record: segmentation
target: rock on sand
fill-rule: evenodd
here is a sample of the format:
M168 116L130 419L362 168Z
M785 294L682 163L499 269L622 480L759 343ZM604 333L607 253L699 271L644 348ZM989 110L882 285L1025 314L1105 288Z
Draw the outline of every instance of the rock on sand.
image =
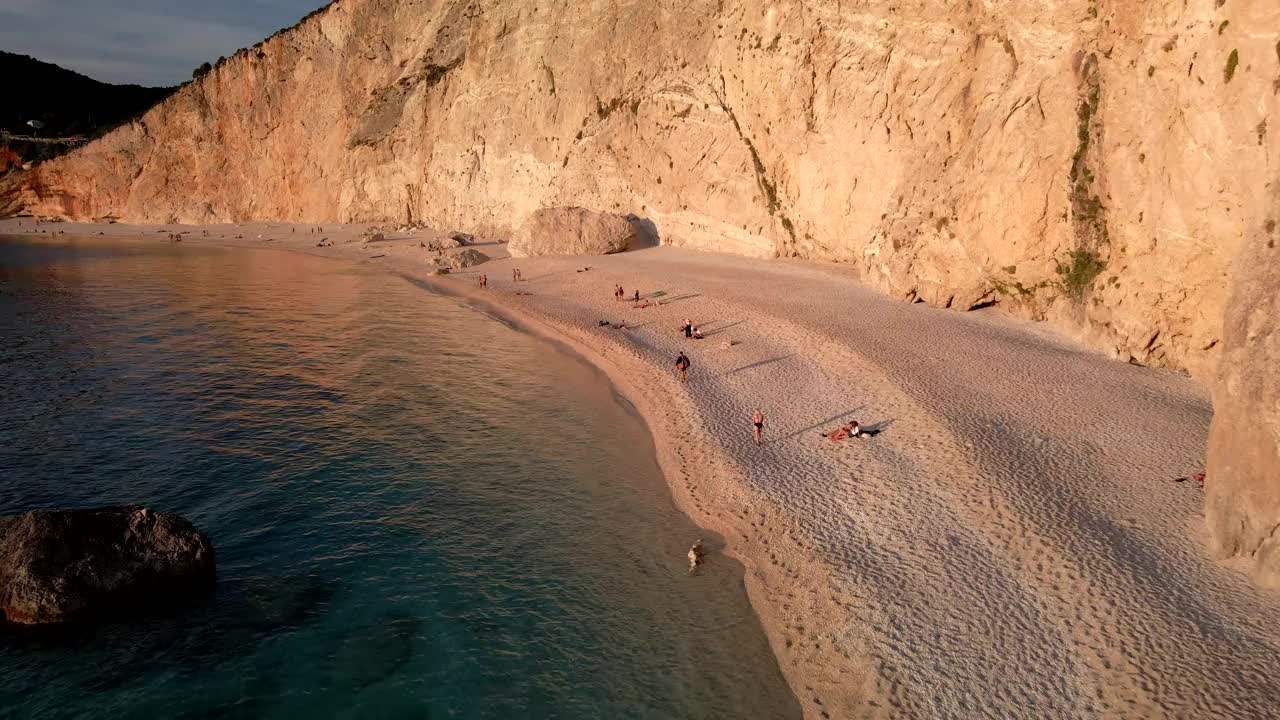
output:
M447 260L448 266L452 269L461 269L470 267L487 262L490 258L483 253L472 248L467 248L455 254L449 255Z
M554 207L538 210L532 214L509 245L510 254L516 257L550 255L601 255L622 252L628 249L636 236L636 230L628 219L620 215L598 212L579 207Z

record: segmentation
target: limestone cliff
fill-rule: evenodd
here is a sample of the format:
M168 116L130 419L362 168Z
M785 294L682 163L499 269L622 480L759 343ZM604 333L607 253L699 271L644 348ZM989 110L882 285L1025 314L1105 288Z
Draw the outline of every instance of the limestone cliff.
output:
M1276 372L1280 364L1280 173L1275 173L1269 218L1253 229L1237 265L1224 333L1223 354L1214 391L1215 412L1208 449L1205 508L1212 548L1220 557L1244 559L1257 582L1280 589L1280 373ZM1280 156L1280 143L1272 137L1272 157Z
M134 221L421 221L506 235L540 206L577 205L647 218L667 243L735 253L835 260L855 264L869 282L909 299L962 309L994 303L1057 321L1124 359L1206 373L1213 363L1227 291L1226 270L1247 228L1258 224L1274 149L1276 93L1280 91L1280 5L1273 0L905 0L876 3L841 0L585 0L339 0L294 28L230 59L131 125L26 177L21 201L33 212L82 218L110 214Z

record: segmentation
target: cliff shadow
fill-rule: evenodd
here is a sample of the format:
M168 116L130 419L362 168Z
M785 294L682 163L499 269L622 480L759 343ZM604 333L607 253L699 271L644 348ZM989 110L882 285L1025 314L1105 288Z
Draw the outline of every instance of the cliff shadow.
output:
M639 250L657 247L661 244L658 230L655 223L650 219L633 214L628 214L626 218L635 230L636 236L628 250Z

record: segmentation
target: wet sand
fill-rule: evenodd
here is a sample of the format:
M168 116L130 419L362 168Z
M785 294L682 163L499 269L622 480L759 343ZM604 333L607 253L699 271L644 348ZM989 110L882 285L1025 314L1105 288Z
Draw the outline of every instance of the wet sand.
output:
M1194 481L1175 482L1199 470L1211 411L1207 393L1183 375L1117 363L1033 324L990 313L959 314L903 303L862 287L843 267L704 254L663 247L604 257L509 259L499 242L476 245L494 260L447 276L430 277L429 231L388 235L386 242L362 243L359 227L325 227L322 234L282 225L188 227L185 242L271 246L378 264L492 308L527 328L568 344L604 370L647 420L676 503L698 523L723 535L726 551L745 564L747 588L785 673L809 717L1275 717L1280 708L1280 598L1252 589L1239 572L1211 561L1203 550L1202 493ZM176 229L58 224L40 230L164 239ZM879 431L874 438L834 443L819 435L851 417ZM765 445L752 443L750 417L756 407L765 413ZM688 383L680 383L672 364L681 349L694 361ZM651 303L643 309L612 297L617 284ZM686 318L703 328L708 338L687 341L678 329ZM29 221L0 223L0 232L20 235L31 230ZM489 275L488 291L476 287L480 272ZM512 267L521 268L525 282L512 282Z

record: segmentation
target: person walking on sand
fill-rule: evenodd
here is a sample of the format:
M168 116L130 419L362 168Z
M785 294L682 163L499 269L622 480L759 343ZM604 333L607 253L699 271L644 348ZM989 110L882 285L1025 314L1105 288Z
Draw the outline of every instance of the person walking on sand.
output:
M687 371L692 364L682 351L676 359L675 366L679 373L682 382L687 382Z
M754 441L757 446L762 446L762 432L764 421L764 416L761 410L757 407L752 416L752 421L754 432Z

